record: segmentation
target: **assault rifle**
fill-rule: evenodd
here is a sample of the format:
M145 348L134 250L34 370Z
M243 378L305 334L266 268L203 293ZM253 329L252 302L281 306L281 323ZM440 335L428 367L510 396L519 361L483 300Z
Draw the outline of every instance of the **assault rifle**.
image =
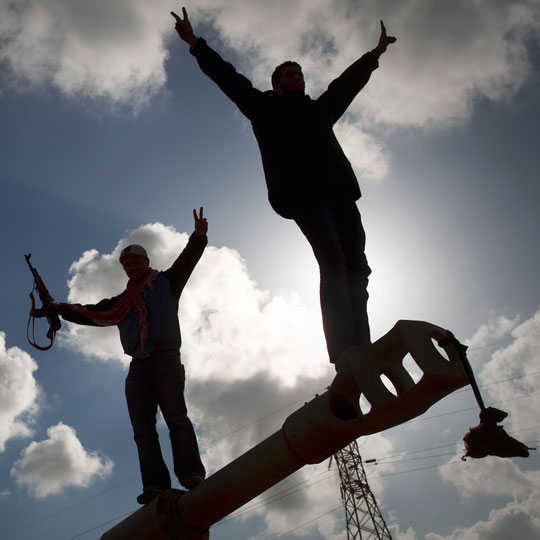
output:
M32 291L29 294L31 301L31 307L27 327L27 338L29 343L38 350L47 350L51 348L54 342L56 333L61 327L60 319L51 304L54 300L50 294L36 268L30 263L31 253L24 255L34 279ZM41 346L35 341L34 328L35 318L46 317L49 324L49 329L46 335L49 340L49 344L45 346ZM36 309L36 304L33 292L36 291L42 304L41 309ZM32 338L30 338L30 326L32 326Z

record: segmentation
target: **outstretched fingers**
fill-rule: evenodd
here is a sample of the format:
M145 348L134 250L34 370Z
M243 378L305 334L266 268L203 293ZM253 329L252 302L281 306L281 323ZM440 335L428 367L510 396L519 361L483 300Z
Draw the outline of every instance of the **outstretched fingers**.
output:
M174 12L172 10L170 13L175 19L177 23L181 23L186 22L189 20L188 17L185 7L182 7L182 13L184 18L183 19Z
M175 28L181 39L190 45L190 47L194 47L197 42L197 38L194 33L192 26L189 20L187 12L185 8L186 7L182 7L182 12L183 18L178 15L174 12L171 12L171 14L175 20Z
M208 229L208 224L207 220L203 215L203 207L200 207L198 215L196 209L193 209L193 214L195 225L195 233L199 236L206 236Z
M203 218L203 207L201 206L199 210L199 215L197 215L196 209L193 209L193 214L195 221L202 220Z

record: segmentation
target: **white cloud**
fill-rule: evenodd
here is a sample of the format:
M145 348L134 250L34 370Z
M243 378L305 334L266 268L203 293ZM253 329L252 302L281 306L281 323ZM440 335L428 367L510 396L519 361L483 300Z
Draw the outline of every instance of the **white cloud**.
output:
M37 411L36 401L39 395L39 390L33 374L37 366L31 356L17 347L6 348L6 336L4 332L0 332L0 452L5 449L5 443L10 439L16 437L28 437L33 433L28 421Z
M415 530L410 527L405 531L401 531L398 523L389 523L388 526L390 532L392 536L395 540L418 540Z
M74 429L60 422L47 430L48 439L38 442L33 442L23 451L20 459L16 461L11 471L12 476L20 487L25 487L31 495L37 498L43 498L60 493L64 489L71 486L80 487L87 487L94 479L108 476L112 470L114 464L109 458L100 456L97 452L87 452L77 437Z
M319 313L305 307L297 296L272 295L258 288L248 274L244 261L235 250L208 246L183 292L180 302L180 320L183 336L182 355L192 378L205 380L215 378L225 381L250 378L262 370L284 384L291 384L306 373L315 378L327 373L330 368L323 336ZM153 267L164 270L169 267L187 243L188 235L157 223L142 226L120 239L112 253L100 255L94 251L85 252L70 268L69 302L92 303L119 293L125 288L127 279L118 261L120 250L129 243L139 243L146 247ZM121 351L117 329L91 328L67 324L58 341L63 345L73 347L85 355L127 363L130 359Z
M389 157L379 142L373 136L361 131L357 125L348 121L342 121L335 126L335 133L337 137L341 142L341 146L356 172L364 180L377 180L385 177L388 171L388 165Z
M534 395L538 390L538 383L540 376L531 374L538 371L538 359L540 355L540 310L527 320L513 328L511 332L512 342L495 351L479 373L479 380L484 384L500 381L505 381L487 386L485 391L491 400L501 402L498 407L510 413L504 424L507 431L527 430L538 425L537 412L540 407L540 395ZM540 429L525 432L525 437L531 440L539 439ZM515 438L521 439L518 433Z
M206 466L214 472L280 428L287 416L299 408L317 393L321 393L331 378L327 376L316 379L305 376L297 379L294 385L287 385L260 367L259 372L248 378L231 381L225 381L217 372L214 377L201 379L192 376L191 369L188 373L186 393L191 415L202 434Z
M188 9L196 33L205 29L210 34L208 23L214 26L225 45L217 43L214 35L204 36L228 58L233 55L226 47L236 50L238 67L262 89L270 88L269 77L275 65L288 58L297 59L303 65L310 93L316 97L334 77L362 54L375 46L379 36L379 18L385 21L389 32L399 39L382 58L380 68L350 108L352 114L340 129L344 146L359 149L349 154L358 171L373 179L386 173L385 155L373 140L373 133L380 135L382 128L446 127L469 119L477 99L505 100L512 98L528 77L531 66L526 42L540 38L540 18L537 0L517 0L502 2L460 0L435 7L430 0L389 1L384 3L360 3L351 1L289 0L239 0L224 3L218 0L201 0ZM160 0L150 3L140 0L97 1L90 4L82 0L21 0L0 5L0 63L10 67L13 84L54 85L67 95L106 99L138 109L165 84L166 41L179 46L170 9L181 11L181 4L170 0Z
M223 384L220 380L195 381L187 379L187 401L199 432L204 461L209 471L213 472L231 461L279 429L287 416L302 406L304 402L312 398L315 390L323 390L329 379L314 380L300 377L294 386L286 386L263 372L250 379ZM340 481L335 462L330 470L327 461L320 464L306 466L265 492L232 515L233 519L246 519L259 515L265 520L266 528L261 538L272 538L318 516L322 516L298 530L297 534L304 536L318 530L324 538L339 540L345 538L339 485ZM394 445L382 434L360 439L360 453L365 456L378 452L391 453ZM378 500L382 500L384 485L381 479L370 480L370 485ZM337 513L326 513L337 506Z
M538 502L540 491L540 470L528 470L521 468L531 463L518 458L514 460L492 457L475 460L471 459L459 466L441 467L439 473L445 482L454 487L465 501L484 496L496 496L510 498L511 502L502 508L491 510L488 521L480 521L470 527L457 528L447 537L431 533L426 536L426 540L498 540L509 538L540 539L540 513ZM489 385L481 389L486 402L494 401L497 407L509 412L509 416L503 423L505 430L520 441L537 440L540 434L536 412L540 404L539 398L535 394L538 386L537 361L540 351L540 311L522 323L518 324L519 318L494 317L477 331L470 342L480 347L495 339L511 335L512 341L508 344L505 340L484 364L478 375L479 382ZM531 461L536 457L533 452Z
M488 322L480 326L469 340L467 340L467 346L472 349L484 347L493 343L495 343L504 338L509 338L511 332L519 322L519 315L511 319L504 316L497 316L493 315Z
M204 463L210 473L215 471L279 429L287 416L325 389L336 373L328 361L319 314L305 307L296 296L274 295L260 289L250 277L243 259L234 249L208 246L183 292L180 302L180 319L183 337L182 358L187 367L186 399L191 417L197 430ZM188 236L156 222L142 226L120 239L111 253L101 255L95 251L87 251L70 268L69 301L93 302L115 294L125 288L126 278L117 260L122 247L130 243L141 243L147 250L153 267L166 270L187 242ZM268 534L289 528L303 521L309 508L310 515L320 515L329 510L329 499L334 506L340 504L337 470L326 472L327 462L302 469L252 502L255 508L244 516L264 515ZM103 338L104 329L91 329L70 324L58 341L64 346L74 348L86 356L98 356L104 360L123 361L127 359L119 350L117 332ZM382 435L367 437L361 451L391 452L391 443ZM334 522L333 514L310 526L333 532L337 540L342 532L341 516ZM297 492L268 505L259 502L271 496L281 497L293 491ZM383 485L378 479L371 488L382 494Z
M468 499L481 495L491 495L512 496L515 500L525 498L533 492L540 490L540 471L522 471L514 462L509 459L494 457L488 457L478 460L470 459L459 466L441 467L439 471L445 482L455 487L463 498ZM461 451L461 444L458 444L457 452Z
M164 37L171 28L167 15L171 3L166 1L148 3L143 1L118 0L111 2L101 0L89 3L82 0L52 0L45 2L31 0L3 3L0 7L0 60L9 66L13 83L33 86L52 84L67 95L95 98L105 98L113 103L121 103L137 108L145 103L165 82L164 62L167 57L167 52L164 46Z
M330 510L341 504L339 486L339 477L335 470L328 471L328 462L317 465L307 466L274 486L259 497L248 503L247 509L254 508L246 517L260 516L265 520L266 528L258 537L263 538L273 538L286 531L292 531L300 537L309 537L313 530L328 531L334 536L323 536L327 538L340 538L339 534L343 529L343 510L336 515L332 514L326 515L322 522L315 521L307 523L313 519L323 515ZM307 525L298 528L303 522Z
M373 121L405 126L444 126L465 120L469 117L478 98L499 100L511 97L523 83L529 73L530 65L525 43L539 23L535 2L503 2L495 4L486 0L473 3L461 1L435 6L431 3L422 1L407 2L393 2L387 5L388 13L380 14L387 22L388 29L398 36L396 47L381 58L381 71L366 90L367 114Z
M398 40L381 59L379 69L349 109L363 130L379 132L383 127L447 127L469 119L477 99L505 100L512 97L528 77L531 67L526 42L539 37L540 23L537 0L529 0L495 3L485 0L473 3L462 0L435 7L430 0L390 1L383 4L316 0L299 0L292 4L286 0L277 0L271 3L242 0L222 4L212 0L201 0L193 10L192 17L196 33L199 21L213 22L225 44L239 53L238 67L261 88L269 88L269 75L275 65L288 58L296 59L301 63L306 76L308 93L315 97L324 90L329 82L362 54L376 46L379 35L379 18L385 21L389 34L396 35ZM363 147L365 133L349 142L350 146Z
M315 98L327 87L328 83L362 54L375 46L378 40L379 19L384 19L389 33L399 39L381 59L379 69L349 108L349 113L336 127L336 132L357 173L366 180L376 180L386 176L389 158L376 140L389 128L444 128L468 120L479 98L502 100L511 98L522 85L530 72L530 62L525 44L527 39L538 38L540 19L535 0L492 4L489 0L472 3L463 0L435 8L429 0L359 4L354 2L311 0L260 2L241 0L224 4L211 0L200 0L191 15L196 31L201 21L213 23L224 43L239 54L237 68L253 79L257 87L269 88L269 76L275 66L288 57L301 62L306 78L308 92ZM229 59L231 53L206 37Z
M192 419L197 427L203 459L210 473L218 469L280 428L285 418L316 393L324 390L334 374L325 354L319 313L312 313L295 298L272 294L258 288L251 278L240 255L234 250L209 246L191 278L181 298L180 317L183 334L182 356L187 366L186 398ZM533 360L539 356L540 312L521 324L518 317L492 317L469 341L469 346L482 347L495 339L503 341L477 374L480 384L511 378L508 382L484 387L484 399L489 402L533 392L534 379L520 376L536 370ZM124 289L126 279L117 260L120 250L128 243L139 243L148 248L152 265L161 269L167 268L187 242L187 235L158 223L142 225L121 239L109 255L88 250L71 268L70 301L93 302ZM339 480L335 471L327 474L324 463L302 469L252 502L238 520L259 515L265 520L266 527L261 539L294 528L309 516L323 515L339 502ZM493 516L501 525L522 519L522 530L534 530L535 515L527 510L529 502L539 488L538 471L522 471L511 460L470 460L461 467L441 469L444 480L464 497L495 495L514 499L504 508L494 511ZM108 339L99 339L105 329L98 329L91 335L88 328L73 325L60 341L65 345L78 348L85 355L123 361L116 330ZM504 425L508 432L537 426L535 396L498 405L511 413ZM326 537L339 539L343 532L341 517L330 513L297 531L300 536L317 529ZM391 444L383 434L367 438L360 454L367 455L372 444L374 454L392 454ZM370 483L380 505L384 495L382 480L374 480ZM465 532L474 540L488 526L480 522ZM414 529L400 531L397 523L398 538L415 539ZM535 431L527 432L527 440L539 438ZM269 497L276 502L262 503Z
M480 521L468 528L457 528L448 536L443 537L437 534L430 533L426 534L426 540L506 540L511 538L533 540L540 540L540 507L537 502L540 491L535 491L527 499L510 503L505 508L492 510L487 521Z
M267 525L267 535L271 538L282 532L294 529L299 525L319 516L324 516L303 527L296 532L299 536L310 537L310 532L317 531L325 538L336 540L345 540L346 532L344 528L344 510L340 492L340 479L334 459L332 466L328 471L328 462L303 468L297 473L266 492L262 498L266 498L274 493L280 493L288 486L294 486L296 493L279 501L278 504L271 504L261 510ZM377 452L392 452L393 447L390 441L382 434L378 434L360 439L359 451L362 456ZM383 503L384 483L379 479L372 479L368 477L369 486L379 506ZM326 513L338 507L335 512Z
M187 379L187 401L199 432L204 461L209 471L213 472L234 459L280 428L286 417L313 397L315 390L323 390L329 379L314 380L300 377L294 386L284 386L264 373L250 379L224 384L220 381L195 381ZM344 539L343 509L341 505L338 471L334 460L332 468L328 471L328 460L320 464L306 466L262 494L233 514L233 519L247 519L259 515L265 520L266 528L261 538L272 538L284 531L295 529L298 525L318 516L325 516L299 529L297 535L308 535L318 529L324 538L336 540ZM379 434L360 439L361 455L367 455L376 452L392 453L392 443L383 435ZM385 489L381 479L370 481L372 489L380 499ZM337 506L339 510L334 513L326 513Z

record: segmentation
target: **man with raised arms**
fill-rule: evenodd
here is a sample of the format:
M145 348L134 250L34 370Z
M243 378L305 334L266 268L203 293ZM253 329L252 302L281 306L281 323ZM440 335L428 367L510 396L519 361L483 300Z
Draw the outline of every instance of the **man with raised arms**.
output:
M207 245L208 225L201 206L199 214L193 209L195 229L186 246L169 269L160 272L150 267L146 250L141 245L129 245L122 250L119 261L129 279L125 290L115 297L86 305L53 302L48 309L53 309L66 320L79 324L95 326L118 326L122 347L131 360L125 386L128 409L138 451L143 490L136 500L144 505L164 490L171 488L171 477L162 456L156 425L156 413L159 406L169 430L174 464L174 471L180 483L187 489L192 489L205 479L205 469L201 461L195 433L188 415L184 397L185 371L180 359L181 336L178 315L178 306L181 293Z
M213 80L251 122L260 149L270 204L279 215L295 221L309 242L320 267L320 299L324 330L330 360L339 370L341 354L349 347L370 344L370 331L367 312L367 287L370 271L365 254L365 234L356 202L361 195L358 183L351 166L333 132L333 127L378 66L378 59L397 38L388 36L382 20L379 42L376 47L362 56L333 81L318 99L306 95L302 67L294 61L286 61L275 68L271 78L273 90L264 92L254 88L250 81L224 60L200 37L195 35L186 11L182 8L183 18L172 12L180 38L188 44L202 71Z

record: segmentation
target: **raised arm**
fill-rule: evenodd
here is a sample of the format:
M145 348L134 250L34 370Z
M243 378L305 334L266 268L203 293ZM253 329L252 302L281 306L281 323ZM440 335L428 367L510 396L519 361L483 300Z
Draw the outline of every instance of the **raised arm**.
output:
M190 51L195 57L202 71L219 86L222 91L234 102L245 116L251 120L257 109L257 103L264 98L263 93L253 87L250 81L243 75L237 72L233 65L226 61L206 43L202 37L197 37L194 33L185 8L182 8L183 18L172 12L171 13L176 22L175 27L181 39L190 46Z
M185 7L182 7L182 13L184 18L179 17L175 12L170 12L176 21L175 28L181 39L187 43L191 47L195 47L198 39L195 35L191 24L188 17Z
M378 68L378 60L381 54L385 52L389 44L394 43L397 39L392 36L388 36L383 21L380 21L381 28L381 32L378 44L374 49L364 55L350 66L337 78L331 82L326 92L321 95L317 101L333 116L333 121L336 122L343 114L356 96L368 82L373 71Z
M193 210L194 223L195 223L194 231L189 240L186 246L170 268L164 272L165 276L169 279L172 291L175 296L179 297L185 285L203 253L208 241L207 238L208 224L207 220L203 215L203 207L200 207L199 213Z

